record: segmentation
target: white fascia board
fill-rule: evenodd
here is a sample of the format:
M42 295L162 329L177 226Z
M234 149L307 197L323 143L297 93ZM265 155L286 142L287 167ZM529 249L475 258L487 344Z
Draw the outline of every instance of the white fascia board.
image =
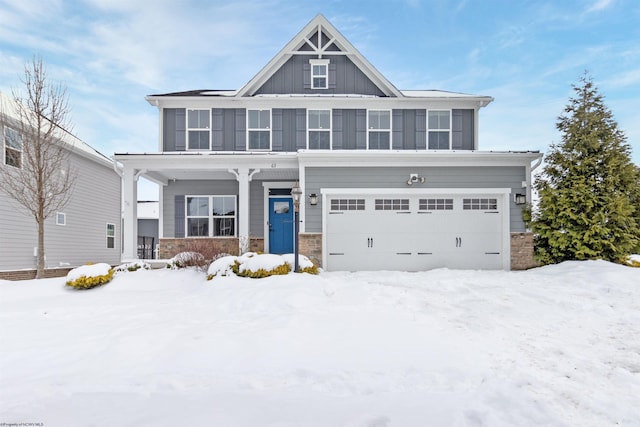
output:
M507 195L511 193L511 188L403 188L322 188L320 190L321 194L332 195L359 195L363 196L374 195L419 195L423 194L444 195L457 195L461 194L478 195Z
M432 151L404 150L402 151L351 152L342 152L338 153L326 151L321 152L305 151L299 151L299 158L300 164L306 167L403 167L412 166L416 167L485 166L529 166L532 161L540 158L542 153L526 152L521 153L513 152L492 152Z
M251 168L269 169L298 168L297 153L251 153L187 152L172 152L170 153L135 154L124 154L118 153L113 156L115 160L136 169L159 170L187 170L216 169L225 170L242 167Z
M487 105L493 98L475 96L452 98L441 98L437 97L429 98L401 98L366 96L360 96L347 94L339 95L318 95L310 96L299 94L286 94L284 95L261 95L253 97L238 98L196 97L165 97L158 100L158 108L183 108L187 109L196 108L208 109L215 108L309 108L318 109L322 108L371 109L477 109Z

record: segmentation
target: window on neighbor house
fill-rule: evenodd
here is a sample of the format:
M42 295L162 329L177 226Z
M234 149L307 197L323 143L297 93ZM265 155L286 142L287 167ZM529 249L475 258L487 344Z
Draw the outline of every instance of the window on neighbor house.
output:
M308 149L323 149L328 150L331 146L331 110L308 110Z
M106 235L107 249L111 249L115 248L115 224L110 223L106 223Z
M187 196L186 201L186 223L187 237L212 237L235 236L236 222L236 196Z
M388 110L370 110L368 113L368 149L390 149L391 119L391 112Z
M446 150L450 149L451 123L451 110L430 110L428 113L428 149L441 150Z
M4 161L6 165L12 166L18 168L22 168L22 159L23 145L22 136L15 130L5 126L4 131Z
M328 89L328 70L329 60L310 60L311 77L312 89Z
M270 150L270 139L271 133L270 128L271 110L248 110L248 132L249 150Z
M211 110L187 110L187 133L188 137L187 146L187 150L210 150L210 132Z
M57 212L56 215L56 225L66 225L66 214L61 212Z

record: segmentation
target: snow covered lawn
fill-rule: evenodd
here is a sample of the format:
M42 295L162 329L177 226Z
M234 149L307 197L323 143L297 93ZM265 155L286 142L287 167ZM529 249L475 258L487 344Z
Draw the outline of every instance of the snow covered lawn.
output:
M205 273L165 270L118 273L109 284L83 292L64 287L64 278L0 283L0 423L42 423L46 426L482 426L640 426L640 269L593 261L566 263L523 272L489 272L438 270L420 273L384 272L301 274L255 279L220 277L207 282Z

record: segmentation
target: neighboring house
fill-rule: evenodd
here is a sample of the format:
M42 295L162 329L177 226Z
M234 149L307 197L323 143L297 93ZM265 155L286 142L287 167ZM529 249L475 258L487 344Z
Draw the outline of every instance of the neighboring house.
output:
M114 169L114 162L69 133L64 132L64 138L58 142L67 146L70 152L70 165L77 175L70 200L65 208L45 221L45 267L48 275L62 274L66 269L90 262L104 262L115 265L121 261L121 179ZM37 239L37 225L32 215L0 189L0 278L26 278L35 276ZM0 174L7 168L21 167L24 142L19 135L13 98L0 92L0 146L2 150L2 160L0 164Z
M197 238L217 245L220 251L237 252L239 248L275 253L293 252L293 213L291 188L298 182L304 193L300 209L300 252L317 260L327 270L422 270L440 267L496 269L525 268L532 265L533 242L520 213L524 203L531 199L531 171L542 159L539 152L478 152L479 110L491 102L491 97L430 90L398 90L365 59L321 14L317 16L294 37L258 74L239 90L200 90L147 96L147 101L160 110L160 140L158 153L114 155L124 168L124 257L135 257L136 181L140 175L160 184L160 258L170 257Z
M159 228L159 201L138 201L137 206L137 228L138 242L137 257L143 259L152 259L156 258L156 248L158 244Z

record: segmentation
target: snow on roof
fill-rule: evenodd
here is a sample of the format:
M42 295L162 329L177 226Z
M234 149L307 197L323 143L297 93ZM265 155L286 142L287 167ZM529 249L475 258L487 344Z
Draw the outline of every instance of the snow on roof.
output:
M70 147L70 151L81 155L92 160L96 161L105 165L112 165L113 161L108 157L103 154L65 129L58 127L58 140L66 144ZM15 100L11 97L0 91L0 114L1 114L16 120L18 119L18 113Z

